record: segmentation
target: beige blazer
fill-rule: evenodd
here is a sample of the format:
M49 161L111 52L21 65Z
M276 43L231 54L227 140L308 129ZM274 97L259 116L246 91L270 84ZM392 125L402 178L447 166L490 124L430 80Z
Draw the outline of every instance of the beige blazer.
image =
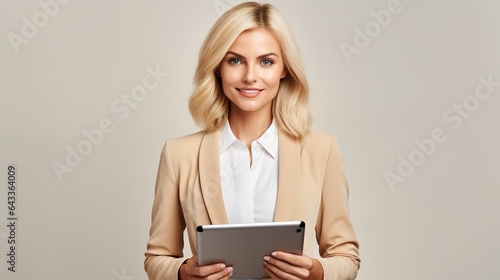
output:
M358 245L349 216L348 203L348 185L345 178L342 158L334 136L313 132L299 139L292 138L280 130L279 135L279 180L277 202L273 221L303 220L306 224L304 254L311 255L313 242L318 242L320 256L319 260L324 270L324 279L339 280L355 279L359 266ZM202 132L167 141L162 151L156 183L149 240L145 257L145 269L150 280L168 280L177 279L178 269L186 257L183 256L183 232L186 227L192 254L196 255L196 226L204 224L223 224L228 222L221 190L221 169L228 171L231 166L220 166L219 158L220 131L212 133Z

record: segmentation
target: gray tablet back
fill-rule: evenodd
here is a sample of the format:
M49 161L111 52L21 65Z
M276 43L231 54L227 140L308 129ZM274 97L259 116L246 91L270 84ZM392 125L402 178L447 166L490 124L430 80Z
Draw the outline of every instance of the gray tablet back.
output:
M222 262L234 268L232 279L247 278L255 278L259 279L267 276L263 267L263 257L270 254L273 250L278 250L300 255L302 254L305 229L305 223L301 221L262 223L244 224L203 225L197 227L197 249L198 265L204 265Z

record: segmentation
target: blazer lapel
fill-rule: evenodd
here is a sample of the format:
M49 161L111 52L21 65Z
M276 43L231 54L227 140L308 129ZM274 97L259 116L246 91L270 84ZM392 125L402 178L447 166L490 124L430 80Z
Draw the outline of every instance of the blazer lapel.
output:
M201 142L199 157L199 169L201 189L206 208L212 223L213 224L227 224L228 220L225 208L222 192L220 174L220 155L219 151L220 141L220 131L210 133L206 133Z
M279 133L279 166L278 191L277 202L274 217L274 221L288 221L292 219L294 210L298 197L300 182L300 142L296 139L292 138L280 130Z

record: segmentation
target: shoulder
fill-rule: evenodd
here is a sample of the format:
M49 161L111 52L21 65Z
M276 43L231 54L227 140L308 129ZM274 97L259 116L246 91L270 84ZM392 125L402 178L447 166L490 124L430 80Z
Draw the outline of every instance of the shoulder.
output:
M293 137L289 135L281 129L279 133L280 137L280 142L284 149L295 149L292 147L299 147L301 152L308 151L324 151L329 149L333 146L336 146L336 140L335 136L321 132L311 130L306 134L298 138Z
M316 131L310 131L308 134L297 140L300 142L301 154L304 156L308 156L317 160L327 160L327 158L332 157L336 158L341 156L341 154L337 139L334 135Z
M198 157L199 148L204 137L207 133L204 131L200 131L195 133L176 138L167 139L164 145L162 155L166 157L175 162L183 159L186 160L192 160Z
M184 148L191 148L194 146L199 146L203 138L206 133L205 131L198 131L198 132L180 137L168 139L165 144L165 146L167 146L171 148L183 149Z
M337 141L335 136L333 135L317 131L311 130L309 133L298 139L298 140L303 148L313 149L319 149L323 150L332 146L332 145L336 145Z

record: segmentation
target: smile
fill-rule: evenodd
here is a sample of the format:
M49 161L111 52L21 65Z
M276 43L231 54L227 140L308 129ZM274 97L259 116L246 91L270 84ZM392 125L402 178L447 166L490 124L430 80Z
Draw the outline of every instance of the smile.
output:
M264 89L248 88L237 88L237 89L240 93L242 95L246 97L255 97L259 95L263 90Z

